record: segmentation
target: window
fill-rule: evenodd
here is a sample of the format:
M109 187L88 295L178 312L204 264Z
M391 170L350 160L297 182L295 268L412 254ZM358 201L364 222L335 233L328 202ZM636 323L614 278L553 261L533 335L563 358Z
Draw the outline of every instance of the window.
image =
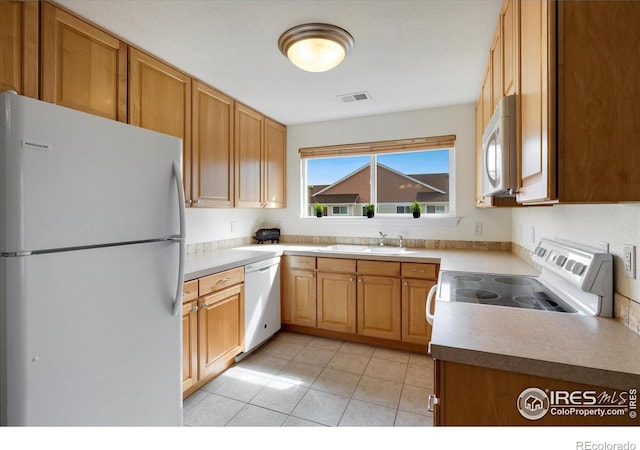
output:
M304 199L303 211L307 211L306 215L315 215L311 206L320 202L333 216L350 217L366 216L366 204L375 204L376 216L398 216L411 214L410 205L415 201L419 201L426 216L453 214L450 180L455 137L444 136L449 139L427 138L409 140L411 145L407 145L405 141L391 141L339 147L324 147L300 150L302 160Z

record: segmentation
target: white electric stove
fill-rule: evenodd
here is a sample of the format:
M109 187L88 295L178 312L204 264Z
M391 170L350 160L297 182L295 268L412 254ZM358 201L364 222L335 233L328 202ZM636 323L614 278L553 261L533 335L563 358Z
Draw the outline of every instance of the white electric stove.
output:
M430 293L427 303L427 312L431 311L430 304L435 294L436 300L474 303L499 307L513 307L558 313L578 314L605 317L613 317L613 262L611 254L603 252L599 249L561 240L542 239L535 249L533 259L541 268L541 275L531 276L445 271L440 272L438 284ZM433 315L427 313L427 321L433 323Z

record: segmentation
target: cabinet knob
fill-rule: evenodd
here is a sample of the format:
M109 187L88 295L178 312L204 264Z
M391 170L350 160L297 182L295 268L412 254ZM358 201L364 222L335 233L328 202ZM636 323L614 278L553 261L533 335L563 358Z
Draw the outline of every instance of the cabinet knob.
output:
M207 308L208 306L208 304L207 303L203 303L202 306L203 308Z
M314 278L314 274L310 274L310 278Z
M362 279L358 279L358 283L362 283L364 281Z
M408 286L408 282L405 281L403 284L404 286Z
M195 305L193 307L193 312L198 312L198 307L199 306Z
M353 276L352 278L351 276L349 279L349 282L353 282L354 280Z
M194 202L197 206L198 205L200 204L200 200L199 199Z

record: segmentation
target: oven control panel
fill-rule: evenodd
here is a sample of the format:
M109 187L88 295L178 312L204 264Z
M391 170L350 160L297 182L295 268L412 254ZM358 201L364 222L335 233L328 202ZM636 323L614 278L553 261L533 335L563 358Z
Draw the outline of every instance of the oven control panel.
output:
M564 241L542 239L534 250L532 259L544 269L552 272L580 287L583 291L592 292L598 279L598 274L603 265L611 264L612 259L610 254L602 252L598 249L584 246Z

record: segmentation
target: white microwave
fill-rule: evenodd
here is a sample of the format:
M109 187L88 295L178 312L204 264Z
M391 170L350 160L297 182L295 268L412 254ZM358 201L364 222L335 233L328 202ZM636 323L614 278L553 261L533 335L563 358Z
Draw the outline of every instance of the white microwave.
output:
M482 186L483 196L495 196L500 197L515 196L517 185L516 160L516 108L515 95L510 95L502 98L499 102L482 138Z

